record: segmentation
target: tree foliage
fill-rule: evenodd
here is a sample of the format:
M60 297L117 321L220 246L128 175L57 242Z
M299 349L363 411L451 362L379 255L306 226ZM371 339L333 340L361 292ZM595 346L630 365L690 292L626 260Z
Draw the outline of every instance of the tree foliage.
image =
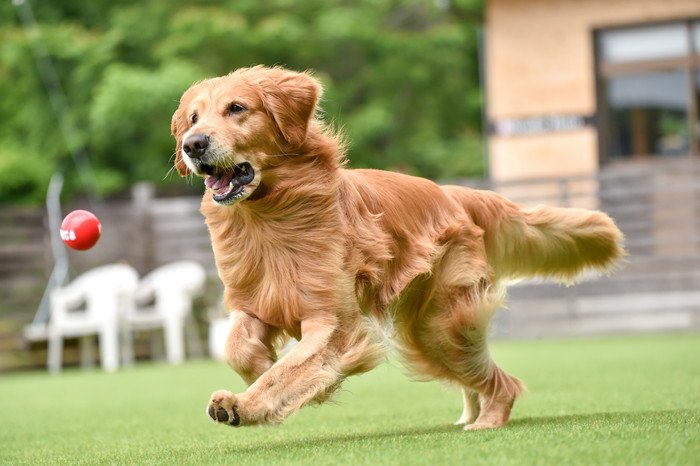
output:
M148 180L164 184L180 182L168 175L174 144L169 133L170 117L182 92L194 81L231 72L235 68L256 64L281 65L295 69L312 69L326 87L323 105L326 120L343 127L350 141L350 166L395 169L432 178L449 178L482 174L483 167L480 136L480 95L477 62L477 34L482 0L233 0L218 2L190 0L157 1L113 0L66 0L45 2L33 1L32 6L41 34L24 27L10 1L0 4L0 153L0 202L42 202L51 173L60 167L67 172L68 192L82 191L70 153L83 146L94 169L89 178L103 194L118 191L137 181ZM58 121L33 54L44 49L54 65L77 131L74 140L64 138L65 121Z

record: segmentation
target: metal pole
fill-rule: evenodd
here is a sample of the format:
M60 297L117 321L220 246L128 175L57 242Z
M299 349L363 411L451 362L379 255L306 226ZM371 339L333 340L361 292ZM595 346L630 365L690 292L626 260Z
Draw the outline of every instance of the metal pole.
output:
M62 216L61 209L60 197L63 185L63 176L61 172L57 172L52 175L47 192L46 202L50 234L50 241L52 253L54 260L54 266L36 314L31 325L43 325L48 322L50 315L50 295L54 288L64 285L68 277L69 259L65 246L58 235Z

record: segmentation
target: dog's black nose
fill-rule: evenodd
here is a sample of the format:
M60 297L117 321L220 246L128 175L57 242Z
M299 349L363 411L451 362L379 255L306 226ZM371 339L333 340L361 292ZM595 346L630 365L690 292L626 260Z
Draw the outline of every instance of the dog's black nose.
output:
M183 143L183 149L186 154L191 158L198 159L202 157L205 153L209 145L209 137L204 134L193 134L188 136Z

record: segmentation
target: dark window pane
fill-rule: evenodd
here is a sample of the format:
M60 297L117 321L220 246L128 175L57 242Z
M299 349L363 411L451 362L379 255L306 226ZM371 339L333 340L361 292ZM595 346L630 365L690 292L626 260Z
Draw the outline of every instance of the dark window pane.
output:
M651 72L612 77L605 80L605 93L609 110L609 155L613 158L623 158L633 156L662 155L685 155L689 154L688 129L689 86L687 70L676 70L661 72Z

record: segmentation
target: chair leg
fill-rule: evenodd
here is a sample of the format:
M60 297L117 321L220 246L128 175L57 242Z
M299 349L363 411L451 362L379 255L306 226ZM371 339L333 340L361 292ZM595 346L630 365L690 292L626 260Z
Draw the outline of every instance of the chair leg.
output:
M116 371L118 369L119 361L118 338L117 331L112 328L104 329L100 332L100 357L103 370L110 372Z
M184 323L182 319L172 319L166 321L164 327L164 331L167 361L171 364L178 364L184 362Z
M62 365L63 341L63 337L59 334L54 335L49 335L48 342L48 347L47 366L50 373L55 374L60 373Z

